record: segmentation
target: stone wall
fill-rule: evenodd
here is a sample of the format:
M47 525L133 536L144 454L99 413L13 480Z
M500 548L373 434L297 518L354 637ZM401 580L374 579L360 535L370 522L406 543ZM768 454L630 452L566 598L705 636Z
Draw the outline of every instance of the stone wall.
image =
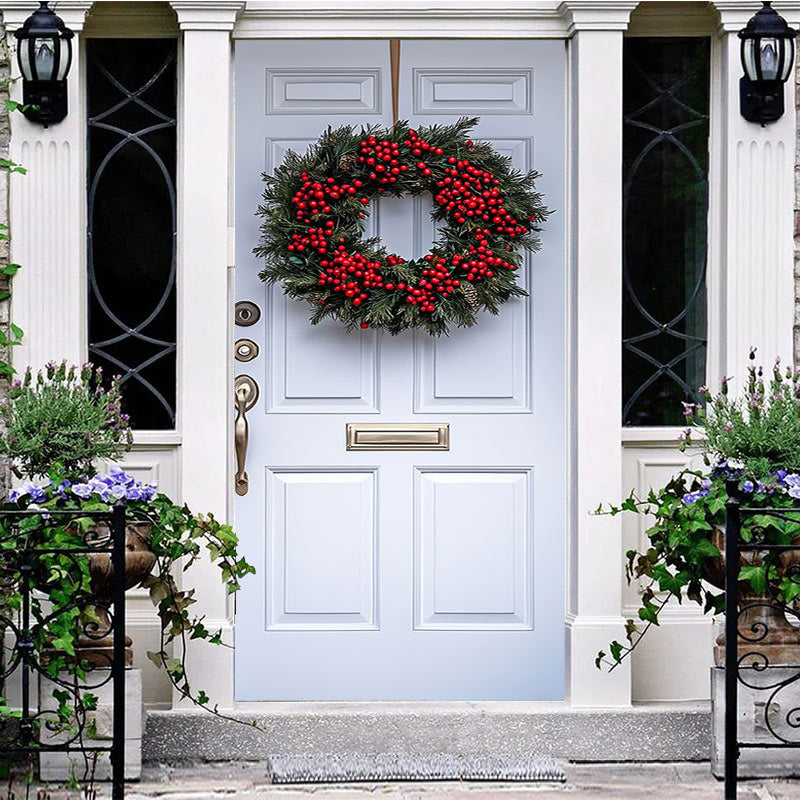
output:
M0 14L0 158L9 158L10 126L9 113L4 101L9 100L10 74L10 55L5 33L5 28ZM9 223L8 196L9 175L6 170L0 169L0 224L6 227ZM0 301L0 328L7 332L10 313L10 299ZM0 265L8 264L10 257L9 239L0 239ZM0 467L0 497L5 497L8 485L8 470ZM0 274L0 294L9 290L9 278ZM9 348L0 347L0 359L9 363L11 356ZM5 396L8 381L0 376L0 398Z
M795 66L795 104L798 111L796 122L796 131L795 188L794 231L794 258L795 310L793 334L795 368L800 368L800 58L797 58Z

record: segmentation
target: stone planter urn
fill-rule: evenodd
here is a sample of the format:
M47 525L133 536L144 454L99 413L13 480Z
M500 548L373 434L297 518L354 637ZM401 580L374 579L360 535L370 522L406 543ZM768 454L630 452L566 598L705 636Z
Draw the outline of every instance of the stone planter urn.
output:
M797 626L791 623L784 612L769 594L761 595L755 593L749 581L738 581L738 605L740 612L738 621L739 637L737 649L738 659L744 659L742 666L768 663L770 667L800 665L800 618ZM712 534L711 541L722 555L705 567L705 579L718 589L725 590L725 551L724 530L717 529ZM779 554L776 564L780 574L792 571L800 582L800 549ZM714 664L719 667L725 667L725 637L724 631L717 637L714 649ZM757 551L747 551L740 554L740 566L762 565L762 555Z
M95 553L88 556L93 599L97 602L87 607L87 613L92 618L85 622L76 647L77 656L98 667L110 667L113 660L113 634L109 610L112 606L114 569L109 553ZM125 590L130 589L140 585L150 574L156 562L156 557L150 548L153 531L151 522L130 521L126 523ZM111 530L106 523L100 523L90 534L89 544L99 547L107 547L111 540ZM125 641L125 662L127 667L132 665L132 640L126 634Z

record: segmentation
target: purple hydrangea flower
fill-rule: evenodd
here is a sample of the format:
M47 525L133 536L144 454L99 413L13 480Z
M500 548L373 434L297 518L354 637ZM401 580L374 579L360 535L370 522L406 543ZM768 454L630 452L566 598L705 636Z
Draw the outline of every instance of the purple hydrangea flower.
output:
M90 484L84 483L79 483L72 485L71 490L75 495L83 499L87 499L91 496L92 492L92 488Z
M755 484L750 480L745 480L742 485L742 491L746 493L752 493L755 489Z

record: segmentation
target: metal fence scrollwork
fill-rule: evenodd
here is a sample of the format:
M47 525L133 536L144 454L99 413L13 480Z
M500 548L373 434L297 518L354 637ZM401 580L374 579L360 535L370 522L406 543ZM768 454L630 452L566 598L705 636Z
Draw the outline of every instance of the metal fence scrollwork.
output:
M125 507L121 502L110 511L0 511L0 629L4 635L0 673L0 696L12 688L20 711L14 718L0 717L0 753L6 762L22 756L55 752L83 754L87 776L99 754L106 752L110 755L113 800L124 798L125 698ZM110 743L95 736L94 693L112 683L113 715ZM102 599L103 593L93 592L89 565L94 558L111 565L110 603ZM62 648L58 633L66 631L86 649ZM40 589L55 580L64 591L56 595L48 591L46 602ZM36 683L41 687L39 702L35 702Z
M726 800L736 799L739 761L744 750L800 749L800 636L800 608L794 599L795 587L800 591L800 508L748 508L738 490L738 481L728 481L725 540L725 580L726 602L725 633L724 767ZM763 590L743 577L754 572L763 576Z

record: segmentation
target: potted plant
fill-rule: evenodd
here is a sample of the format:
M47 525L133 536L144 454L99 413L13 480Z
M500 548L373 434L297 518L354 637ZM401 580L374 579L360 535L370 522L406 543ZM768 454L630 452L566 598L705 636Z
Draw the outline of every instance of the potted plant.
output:
M80 368L51 364L35 376L30 370L11 384L8 398L0 404L0 452L6 455L17 477L23 479L10 494L3 509L41 511L14 524L0 516L0 580L8 610L21 607L20 551L42 547L61 551L37 558L29 575L35 591L31 599L35 656L41 672L53 681L54 708L39 721L50 733L82 735L87 714L95 708L98 700L91 691L75 690L94 670L109 666L112 655L109 616L112 567L107 553L78 554L89 546L106 543L110 529L83 513L110 511L116 502L124 502L126 511L125 587L146 586L161 623L160 647L147 655L156 666L163 668L180 695L202 708L217 713L205 692L190 683L186 660L186 641L197 638L221 646L221 632L206 629L203 618L191 614L195 590L190 586L191 568L203 554L219 568L220 578L230 594L238 590L240 579L255 570L237 555L237 539L231 527L216 520L212 514L197 514L116 467L98 474L94 466L98 459L115 460L131 445L128 415L123 413L119 377L104 388L102 370L87 363ZM0 699L0 718L13 714L6 703ZM182 574L180 587L174 575Z
M597 513L632 513L649 515L654 522L646 531L648 546L642 553L631 549L626 555L627 582L643 581L638 619L626 622L625 641L614 641L596 659L597 666L613 669L630 655L650 628L658 625L661 612L671 602L687 599L703 606L705 613L719 614L725 611L724 574L724 535L727 483L733 479L744 503L751 508L778 508L787 510L783 519L765 515L748 516L743 520L742 539L766 544L787 545L800 542L800 512L800 486L800 372L776 362L769 375L754 363L755 351L751 351L747 381L739 397L731 393L731 379L724 378L716 395L705 386L699 389L703 404L683 403L687 427L681 437L681 449L696 448L703 460L703 468L681 470L662 488L640 499L634 492L619 505L598 508ZM740 619L740 625L759 626L765 633L757 648L774 665L800 662L800 630L772 607L777 600L790 607L800 593L793 554L772 555L756 550L742 556L739 569L741 605L750 607ZM715 648L715 662L720 665L724 656L722 637Z

